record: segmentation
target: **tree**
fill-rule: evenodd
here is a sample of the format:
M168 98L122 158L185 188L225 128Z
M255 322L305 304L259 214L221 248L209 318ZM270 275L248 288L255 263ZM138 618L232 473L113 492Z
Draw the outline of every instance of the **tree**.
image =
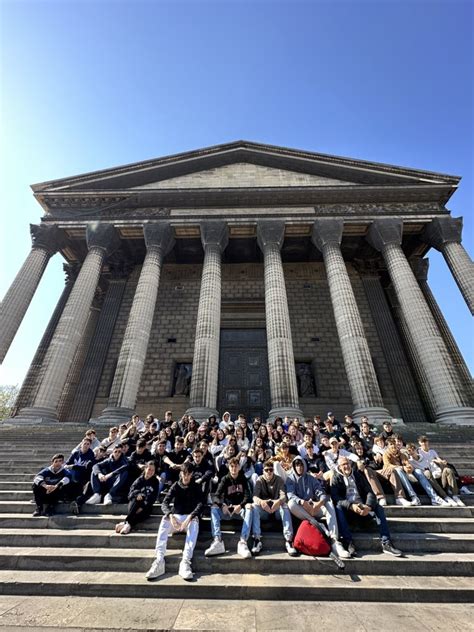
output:
M0 385L0 420L3 420L9 417L19 392L19 385Z

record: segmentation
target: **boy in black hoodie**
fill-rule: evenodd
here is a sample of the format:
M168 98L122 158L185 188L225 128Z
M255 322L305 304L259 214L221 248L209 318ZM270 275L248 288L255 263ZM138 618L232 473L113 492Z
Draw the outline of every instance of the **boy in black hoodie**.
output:
M229 473L222 478L214 495L214 503L211 508L211 525L213 541L209 548L205 551L205 556L212 556L221 554L226 551L221 532L221 519L229 520L235 518L239 518L243 520L241 535L236 552L242 557L247 559L252 557L247 545L247 541L250 534L252 519L252 512L251 495L247 479L240 467L238 458L232 457L228 463Z
M173 484L164 499L162 505L163 517L158 531L156 545L156 558L146 575L146 579L155 579L165 573L165 562L164 557L166 552L168 536L174 532L186 532L186 537L182 560L179 566L179 575L186 580L192 580L193 576L191 562L199 531L199 519L203 509L203 501L202 492L198 484L193 480L193 465L185 462L181 467L178 481Z

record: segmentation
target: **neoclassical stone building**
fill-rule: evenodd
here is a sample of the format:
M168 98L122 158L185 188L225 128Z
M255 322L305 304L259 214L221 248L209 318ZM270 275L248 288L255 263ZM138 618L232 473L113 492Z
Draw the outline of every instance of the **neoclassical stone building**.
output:
M199 419L217 410L264 416L325 414L328 410L381 420L390 416L413 422L474 423L472 378L428 285L426 254L431 246L441 251L472 313L474 306L474 265L461 244L462 218L452 218L445 206L459 183L459 177L241 141L34 185L34 195L45 211L40 225L31 227L32 249L1 305L0 360L4 358L50 258L59 252L65 260L66 284L22 387L14 414L18 422L103 420L105 424L129 416L134 410L159 416L170 407L176 417L188 410Z

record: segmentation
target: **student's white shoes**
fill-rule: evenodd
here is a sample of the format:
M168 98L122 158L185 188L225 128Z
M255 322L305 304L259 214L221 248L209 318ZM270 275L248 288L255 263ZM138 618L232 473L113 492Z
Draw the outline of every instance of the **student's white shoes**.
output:
M86 502L86 504L92 505L99 504L101 501L101 495L97 493L94 493Z
M193 579L193 574L191 564L192 563L188 560L183 559L180 563L178 573L181 578L187 581L189 581Z
M349 559L351 556L349 553L343 546L339 541L334 541L331 546L331 549L335 556L345 559Z
M155 559L152 564L149 570L145 576L147 580L155 579L159 577L165 573L165 563L164 559L162 560Z
M105 505L112 505L113 503L112 497L109 493L105 495L103 503Z
M244 559L248 559L252 557L252 555L249 549L247 544L244 540L240 540L238 544L237 551L238 555Z
M395 503L397 505L407 507L412 506L412 503L406 499L402 497L397 497Z
M458 506L464 507L466 506L464 502L461 500L459 496L453 496L450 500L454 501L455 505ZM449 498L448 496L447 500Z
M223 540L216 537L211 544L205 551L205 557L219 555L225 553L225 546Z

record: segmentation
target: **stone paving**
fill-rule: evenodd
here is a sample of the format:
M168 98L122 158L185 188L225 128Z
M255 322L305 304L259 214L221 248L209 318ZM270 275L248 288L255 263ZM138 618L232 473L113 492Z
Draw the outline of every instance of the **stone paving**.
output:
M472 628L472 609L470 605L366 603L359 606L346 602L333 603L313 602L274 603L265 601L252 602L200 600L91 598L23 597L3 596L0 600L0 631L5 632L11 630L16 632L37 630L42 632L64 630L68 632L143 631L207 631L228 630L234 632L287 631L309 631L328 628L333 632L348 630L352 632L370 632L375 631L392 632L433 632L449 630L453 632L466 632Z

